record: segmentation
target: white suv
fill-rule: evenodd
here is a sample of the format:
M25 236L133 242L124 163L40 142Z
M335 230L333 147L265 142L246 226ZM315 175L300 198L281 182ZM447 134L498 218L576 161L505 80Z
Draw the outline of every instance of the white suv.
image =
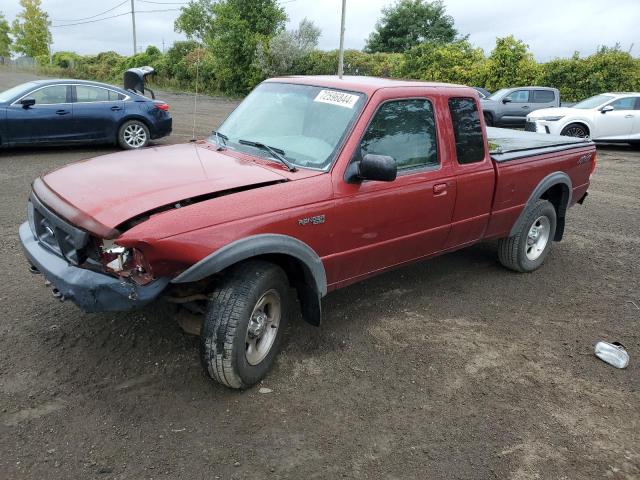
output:
M591 97L571 107L550 108L535 111L528 115L525 130L549 134L582 137L589 137L593 140L612 142L640 143L640 93L632 92L630 93L607 93Z

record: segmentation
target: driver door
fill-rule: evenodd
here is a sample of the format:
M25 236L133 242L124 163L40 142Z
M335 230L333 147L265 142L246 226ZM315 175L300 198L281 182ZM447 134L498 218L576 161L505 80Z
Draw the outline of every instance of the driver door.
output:
M511 101L503 104L502 108L504 113L502 120L505 123L513 124L524 123L528 114L532 111L531 94L530 90L523 89L521 90L516 90L504 98Z
M26 108L17 101L7 108L7 123L10 141L13 145L22 144L63 142L73 138L71 95L70 87L66 85L49 85L35 90L22 97L23 99L30 98L34 99L36 103Z
M605 106L612 106L615 110L604 112L598 112L596 118L596 134L598 139L610 138L611 139L625 139L630 137L632 133L635 117L639 112L635 110L636 97L624 97L613 101Z
M366 180L347 184L343 178L334 179L337 188L335 210L337 229L335 243L338 251L331 258L327 271L335 273L335 277L328 279L331 284L337 281L342 286L380 270L432 254L442 249L449 233L456 194L456 184L448 162L442 162L447 150L439 145L433 103L426 98L383 99L361 138L355 158L366 153L393 156L398 168L397 180L387 182ZM392 94L386 92L380 96Z

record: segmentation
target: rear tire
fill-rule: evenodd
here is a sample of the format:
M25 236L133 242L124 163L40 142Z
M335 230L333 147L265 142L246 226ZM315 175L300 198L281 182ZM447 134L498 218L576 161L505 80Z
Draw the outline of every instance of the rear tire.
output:
M267 261L256 260L243 263L233 268L227 273L223 282L211 294L201 333L201 359L203 367L209 376L219 383L230 388L245 389L262 380L272 367L282 342L283 332L286 327L291 311L290 288L287 276L281 268Z
M586 126L576 123L571 123L563 128L560 134L564 136L569 136L581 138L586 138L589 136L589 132Z
M137 149L145 147L148 145L150 138L150 133L148 128L142 121L136 120L129 120L122 124L118 132L118 142L122 149Z
M521 273L531 272L539 268L543 263L550 250L557 226L557 217L555 208L548 200L536 200L534 205L527 210L521 229L514 236L499 240L498 250L499 260L504 267Z

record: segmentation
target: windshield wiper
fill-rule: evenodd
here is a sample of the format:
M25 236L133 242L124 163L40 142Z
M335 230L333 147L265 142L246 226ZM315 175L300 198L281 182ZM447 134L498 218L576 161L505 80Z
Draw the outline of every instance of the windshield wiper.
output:
M277 148L271 147L262 143L253 141L239 139L238 143L245 145L252 146L266 151L272 155L272 157L278 160L286 166L290 172L294 172L297 170L295 166L288 161L284 156L285 152L282 150Z
M228 138L226 135L222 134L215 130L211 132L214 136L215 134L216 142L218 145L218 151L223 150L227 148L227 142Z

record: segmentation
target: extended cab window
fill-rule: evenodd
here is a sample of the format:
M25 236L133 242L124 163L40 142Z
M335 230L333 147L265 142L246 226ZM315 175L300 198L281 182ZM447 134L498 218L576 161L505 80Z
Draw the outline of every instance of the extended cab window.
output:
M399 170L438 165L435 119L432 105L428 100L420 99L411 99L385 102L378 110L372 120L361 142L361 152L363 156L367 154L387 155L394 158Z
M451 98L449 101L449 107L453 124L456 146L456 150L458 163L463 164L478 162L482 161L485 156L485 152L479 113L475 101L471 98Z
M533 90L533 103L549 103L555 101L555 95L553 91L545 90Z

